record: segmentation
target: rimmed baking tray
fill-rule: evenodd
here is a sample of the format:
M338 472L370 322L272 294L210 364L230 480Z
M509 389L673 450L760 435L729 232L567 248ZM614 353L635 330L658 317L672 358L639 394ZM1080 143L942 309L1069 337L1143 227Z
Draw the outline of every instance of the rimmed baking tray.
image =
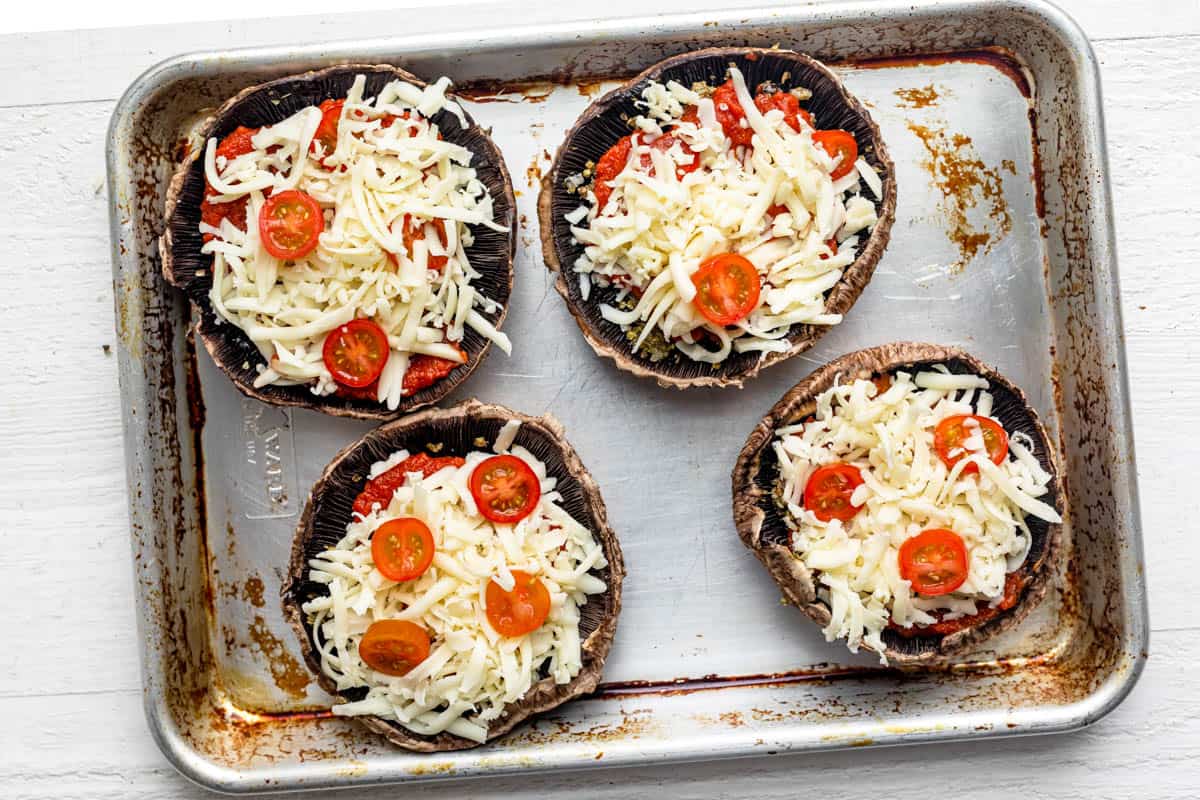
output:
M678 761L1069 730L1099 719L1127 695L1146 657L1147 624L1133 452L1097 68L1089 44L1076 25L1050 5L1028 2L833 3L794 9L709 13L201 54L168 59L139 78L122 98L112 120L108 159L119 355L147 717L163 752L185 775L210 788L236 793ZM161 280L156 247L165 187L189 129L206 110L249 83L346 60L398 63L423 76L450 75L494 134L517 181L522 223L515 290L506 330L517 346L511 359L495 353L459 393L559 417L602 488L630 568L622 619L603 688L484 749L420 756L398 751L352 723L332 717L281 617L277 593L295 520L307 487L333 452L364 430L364 424L272 408L241 397L185 335L189 309ZM539 255L534 208L537 184L567 126L606 83L674 53L717 44L782 45L827 59L871 109L896 161L900 200L891 245L855 310L812 351L762 374L744 390L665 391L594 358L556 294ZM1070 494L1067 565L1042 608L1016 630L947 671L903 676L823 641L817 629L788 607L734 534L729 510L729 470L747 432L779 395L817 364L851 349L900 338L961 345L1025 386L1061 446Z

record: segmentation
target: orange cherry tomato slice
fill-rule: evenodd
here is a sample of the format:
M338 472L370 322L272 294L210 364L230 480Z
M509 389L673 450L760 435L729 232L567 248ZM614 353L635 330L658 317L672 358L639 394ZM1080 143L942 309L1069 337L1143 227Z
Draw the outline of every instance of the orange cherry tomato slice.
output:
M470 491L480 513L490 521L505 524L515 524L531 514L537 506L541 495L540 481L525 461L513 455L503 454L487 458L474 469L469 482Z
M391 676L404 676L428 657L430 650L430 638L424 629L414 623L404 620L380 620L371 624L358 645L359 657L373 670Z
M937 454L949 470L959 461L971 454L963 449L963 444L974 432L968 428L968 420L973 420L978 424L988 456L992 462L998 465L1003 463L1008 454L1008 437L1003 428L991 418L975 415L954 415L943 419L936 427L934 433L934 447ZM962 474L978 473L978 466L972 462L963 468Z
M708 258L691 277L697 291L693 302L699 312L708 320L719 326L727 326L747 317L758 305L761 288L761 282L755 266L743 256L731 253L725 253Z
M300 190L287 190L270 196L265 202L260 212L258 223L260 238L265 249L274 257L285 260L299 259L311 253L317 246L319 237L324 228L324 219L320 206L314 198Z
M539 579L523 571L512 570L515 581L514 589L506 592L494 579L488 582L485 592L486 616L493 629L502 636L512 638L528 634L541 626L548 616L551 602L549 592Z
M431 564L435 551L435 545L431 531L421 520L412 517L389 520L374 531L371 538L372 559L380 573L390 580L400 582L413 580L423 575Z
M386 334L377 324L370 320L361 318L350 321L328 333L323 346L323 361L336 383L353 388L362 388L377 380L387 362L390 350Z
M858 156L858 148L853 135L843 130L823 130L814 132L813 137L814 142L824 148L829 155L835 158L840 154L842 158L831 174L831 178L836 180L846 175L853 169Z
M810 511L821 521L828 522L834 519L838 519L844 522L853 518L862 507L851 504L851 498L856 488L864 483L859 470L852 465L841 462L822 466L813 472L806 483L804 491L804 507Z
M320 162L322 166L326 166L325 159L335 151L337 143L339 122L345 103L344 99L333 100L329 98L320 104L319 108L322 113L322 117L310 146L310 152L316 157L320 151Z
M968 561L966 547L961 537L947 529L928 529L904 541L899 551L899 569L902 578L909 581L914 591L927 596L943 595L953 592L964 583L968 575Z

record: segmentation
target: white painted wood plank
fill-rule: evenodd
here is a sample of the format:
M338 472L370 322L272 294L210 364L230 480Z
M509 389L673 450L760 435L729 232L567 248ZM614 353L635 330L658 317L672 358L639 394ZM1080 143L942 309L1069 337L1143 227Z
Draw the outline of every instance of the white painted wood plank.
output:
M586 3L531 3L448 0L437 7L412 8L410 2L399 1L394 10L313 16L258 18L235 22L214 22L0 36L0 73L19 78L0 83L0 107L21 105L116 99L143 70L170 56L192 51L370 38L413 31L430 34L451 32L468 27L481 30L553 22L581 21L588 24L599 15L612 19L675 11L694 11L705 6L684 0L663 0L650 6L640 0L607 0L601 9ZM1118 0L1059 0L1058 5L1074 17L1092 39L1200 34L1200 15L1193 0L1146 0L1137 4ZM725 10L792 5L788 0L729 0L716 6ZM445 12L448 6L462 6L453 13ZM837 2L833 0L816 0L810 4Z
M1153 797L1157 800L1194 800L1200 780L1196 757L1200 738L1200 678L1193 666L1200 658L1200 643L1193 634L1176 632L1159 635L1146 672L1130 699L1110 716L1082 733L867 751L862 750L641 769L548 775L425 786L416 791L388 788L328 792L320 797L371 800L419 795L424 800L454 800L462 798L538 797L542 800L638 800L654 797L688 800L719 797L753 797L759 800L793 800L797 797L885 797L889 800L929 800L931 786L944 786L947 779L973 800L1009 800L1028 797L1093 800ZM141 719L140 695L131 692L0 700L0 769L0 795L11 800L147 800L167 797L188 800L213 797L172 772L156 750Z

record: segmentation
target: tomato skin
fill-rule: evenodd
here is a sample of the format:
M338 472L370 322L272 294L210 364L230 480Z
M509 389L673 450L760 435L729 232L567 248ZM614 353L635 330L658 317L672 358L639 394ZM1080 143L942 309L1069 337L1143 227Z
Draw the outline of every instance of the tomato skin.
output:
M409 457L390 469L367 482L353 503L353 511L364 516L371 512L373 504L377 503L382 507L387 507L395 491L405 483L408 474L420 472L425 478L448 466L460 467L465 463L463 458L452 456L434 457L422 452Z
M697 291L693 303L702 316L714 324L721 326L731 325L748 316L758 305L761 289L761 280L754 265L743 256L732 253L724 253L709 257L691 277Z
M542 625L548 616L551 602L548 590L536 577L519 570L511 570L515 583L513 590L506 593L493 579L487 585L485 592L486 616L493 629L502 636L509 638L519 637L534 631Z
M306 193L298 190L287 190L270 196L264 204L259 214L258 225L261 243L272 256L284 260L293 260L302 258L316 249L320 235L324 229L324 219L322 211L316 200Z
M466 362L466 352L454 342L449 344L463 356L462 363L423 354L415 354L410 359L408 367L403 378L402 395L408 396L435 383L450 374L453 370Z
M968 578L969 565L966 547L961 537L949 529L935 528L926 530L902 542L898 557L900 576L909 581L914 592L927 596L937 596L951 593L960 587Z
M831 174L831 178L836 180L846 175L853 169L858 156L858 147L853 135L843 130L823 130L814 132L813 137L814 143L822 147L833 157L842 156L841 160Z
M929 635L948 635L982 624L1015 606L1026 584L1026 579L1017 572L1007 573L1002 600L995 606L985 606L974 614L950 620L942 620L940 611L938 621L929 625L915 625L906 628L890 621L888 627L907 638Z
M357 318L335 329L327 335L323 347L323 362L337 384L355 388L363 388L377 380L388 360L390 351L386 333L370 319Z
M376 568L384 577L397 582L409 581L421 577L430 565L436 550L432 533L426 524L417 518L407 517L387 521L372 533L371 542L372 558Z
M502 454L485 459L474 469L469 482L469 488L480 514L492 522L503 524L515 524L534 512L540 500L541 492L540 481L526 462L521 458L508 454Z
M407 620L380 620L372 623L358 644L359 656L370 668L380 673L397 677L405 675L428 657L431 643L428 634L419 626Z
M633 145L632 136L625 136L618 140L598 161L594 169L593 188L597 203L597 212L602 211L612 193L612 187L608 185L624 169Z
M815 470L809 478L804 489L804 507L813 513L820 521L827 522L836 519L846 522L854 517L863 507L852 505L851 498L856 488L864 483L859 469L844 462L823 465Z
M243 231L247 229L247 212L248 198L244 197L224 203L212 203L209 198L220 193L208 183L206 178L205 195L201 205L201 222L214 227L220 227L221 221L227 219L236 227ZM253 150L252 137L261 129L239 126L219 142L216 151L216 156L230 160ZM202 237L206 243L213 238L213 234L207 233Z
M960 453L952 457L950 453L961 445L969 435L964 423L970 419L975 420L979 425L990 461L998 465L1003 464L1008 452L1008 436L1000 425L990 418L976 415L953 415L940 421L934 430L934 449L948 469L952 469L967 453ZM961 474L978 474L978 466L972 462L964 467Z

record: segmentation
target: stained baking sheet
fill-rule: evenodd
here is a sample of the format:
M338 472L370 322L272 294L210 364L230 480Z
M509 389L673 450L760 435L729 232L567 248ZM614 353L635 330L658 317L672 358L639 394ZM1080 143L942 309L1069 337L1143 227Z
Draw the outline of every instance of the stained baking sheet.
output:
M1121 698L1138 672L1145 643L1144 598L1108 204L1094 67L1079 32L1048 6L935 5L924 12L873 3L769 14L701 15L611 22L598 32L557 29L469 33L441 42L393 40L180 57L149 72L132 87L114 117L110 167L123 391L131 409L126 428L149 720L166 754L186 775L227 792L326 786L716 757L1068 729L1100 716ZM280 410L243 397L184 336L187 308L159 280L152 239L161 227L162 190L188 125L230 93L267 77L346 60L398 62L425 76L449 75L460 85L477 120L491 127L515 180L521 217L515 287L506 328L515 344L512 358L495 352L457 394L559 417L604 494L629 567L619 628L602 689L479 751L425 756L400 752L327 711L330 701L310 678L279 609L278 590L303 496L328 459L368 426L301 410ZM745 389L670 391L631 377L592 355L541 265L535 210L538 182L565 130L593 97L656 59L707 44L777 44L826 57L876 117L896 164L899 200L891 244L856 308L811 351L763 373ZM961 345L1022 384L1063 448L1072 503L1066 539L1073 565L1027 622L947 672L905 677L822 639L818 629L789 607L735 534L729 508L729 471L748 431L782 393L818 364L852 349L902 339Z

